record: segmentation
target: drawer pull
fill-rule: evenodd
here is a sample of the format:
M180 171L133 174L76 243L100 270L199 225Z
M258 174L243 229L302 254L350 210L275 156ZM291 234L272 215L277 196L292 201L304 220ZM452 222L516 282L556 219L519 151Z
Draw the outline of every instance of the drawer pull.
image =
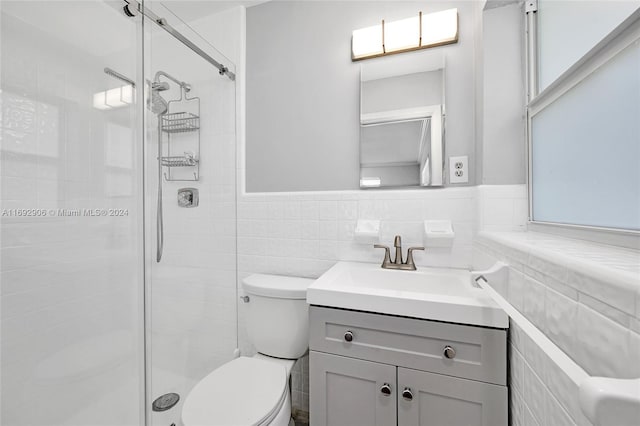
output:
M350 331L346 331L344 335L344 340L347 342L352 342L354 337L352 332Z
M390 396L391 394L391 387L388 383L384 383L380 390L382 394L386 396Z
M455 358L456 354L456 352L454 348L450 346L446 346L444 349L443 353L445 358L450 359L451 359Z
M412 401L413 397L413 393L412 393L411 389L406 387L403 391L402 393L402 397L406 400L408 401Z

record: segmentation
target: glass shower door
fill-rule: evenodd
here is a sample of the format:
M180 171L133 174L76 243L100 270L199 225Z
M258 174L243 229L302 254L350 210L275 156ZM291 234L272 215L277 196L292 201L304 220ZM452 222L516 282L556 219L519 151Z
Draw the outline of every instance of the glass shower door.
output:
M237 347L236 290L236 237L235 81L219 73L218 69L150 19L145 18L144 32L145 72L150 101L145 111L146 189L148 339L149 406L156 400L155 409L150 414L150 424L157 426L179 425L182 405L192 387L211 371L233 358ZM159 2L144 1L147 8L211 57L235 72L234 65L190 27ZM158 226L161 195L162 231ZM162 244L162 256L158 262L158 246Z
M85 1L0 1L1 23L1 219L1 420L2 425L144 425L143 232L143 146L142 142L141 19L129 19L123 14L121 2Z

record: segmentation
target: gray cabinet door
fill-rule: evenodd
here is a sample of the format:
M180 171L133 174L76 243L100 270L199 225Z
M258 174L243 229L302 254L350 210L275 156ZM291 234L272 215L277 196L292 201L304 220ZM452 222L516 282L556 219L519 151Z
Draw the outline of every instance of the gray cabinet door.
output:
M396 424L396 367L394 366L312 351L310 351L310 426L391 426ZM383 393L382 389L387 384L391 390L389 394Z
M507 387L404 368L398 368L398 388L396 393L398 402L398 426L507 426ZM402 395L406 388L410 392L406 398Z

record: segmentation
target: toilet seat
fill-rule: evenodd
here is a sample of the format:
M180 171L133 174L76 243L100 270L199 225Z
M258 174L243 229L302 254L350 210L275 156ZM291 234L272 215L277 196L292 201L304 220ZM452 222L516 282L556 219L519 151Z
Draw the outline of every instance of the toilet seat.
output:
M184 426L259 426L268 425L276 416L288 397L287 372L284 366L258 358L240 357L216 369L198 383L192 390L186 399L182 411L182 419Z

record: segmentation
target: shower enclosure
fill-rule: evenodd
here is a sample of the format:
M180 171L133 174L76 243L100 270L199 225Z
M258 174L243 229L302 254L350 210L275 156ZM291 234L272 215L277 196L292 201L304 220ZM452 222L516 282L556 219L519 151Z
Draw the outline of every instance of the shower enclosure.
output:
M237 345L236 249L235 66L160 1L0 1L1 165L0 387L1 425L179 425L181 403L197 380L234 356Z

